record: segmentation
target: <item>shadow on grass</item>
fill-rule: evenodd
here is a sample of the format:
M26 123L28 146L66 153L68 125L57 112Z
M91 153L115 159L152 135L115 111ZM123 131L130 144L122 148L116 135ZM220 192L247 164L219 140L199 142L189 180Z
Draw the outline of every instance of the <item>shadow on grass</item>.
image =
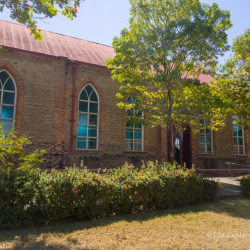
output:
M184 216L190 213L209 212L213 212L227 215L238 218L242 218L250 220L250 199L240 198L242 199L233 199L201 204L179 208L164 210L151 211L142 213L122 215L98 219L79 221L61 221L45 226L41 226L28 229L0 230L0 247L6 241L10 241L15 242L15 235L19 236L18 240L16 240L16 246L11 249L52 249L50 250L60 249L65 250L81 244L80 239L71 239L69 234L79 230L87 230L93 228L108 226L120 221L131 222L136 221L140 223L151 220L155 218L160 218L168 215L175 216ZM56 243L50 244L49 242L49 238L54 236L61 237L66 237L70 247L65 246L65 244ZM83 246L76 249L88 249Z

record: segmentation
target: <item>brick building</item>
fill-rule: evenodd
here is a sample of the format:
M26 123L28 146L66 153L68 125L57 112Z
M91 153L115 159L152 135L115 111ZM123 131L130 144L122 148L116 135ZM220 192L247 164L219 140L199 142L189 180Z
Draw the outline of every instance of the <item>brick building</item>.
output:
M47 149L46 167L57 167L61 158L65 166L72 162L79 164L81 160L90 168L106 168L121 166L126 161L138 165L142 159L166 161L168 157L167 129L161 127L153 128L146 127L126 128L125 122L126 114L115 105L118 101L115 95L119 89L119 84L111 79L111 71L104 66L106 60L114 55L114 51L111 47L46 31L42 31L44 38L41 42L35 41L25 26L4 21L0 21L0 43L4 46L4 51L0 53L0 120L5 130L14 127L21 134L27 134L31 136L35 148ZM201 134L193 134L188 125L182 141L176 140L179 162L187 162L188 166L193 165L209 168L225 168L227 161L245 164L249 162L249 132L237 127L233 127L232 119L228 118L226 128L217 132L207 130ZM206 75L201 75L199 79L203 82L209 82L213 77Z

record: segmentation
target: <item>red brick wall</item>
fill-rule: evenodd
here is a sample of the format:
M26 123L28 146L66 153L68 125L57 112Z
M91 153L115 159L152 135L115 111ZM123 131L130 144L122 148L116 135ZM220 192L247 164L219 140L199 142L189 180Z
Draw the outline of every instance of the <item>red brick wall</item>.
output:
M116 104L120 101L115 96L119 89L119 84L111 79L111 74L109 70L97 69L80 65L77 70L76 81L74 124L74 162L79 164L82 159L88 167L96 168L101 167L114 167L121 166L126 161L139 165L141 164L141 160L157 159L161 161L166 161L168 156L168 148L167 129L162 127L149 128L145 126L144 131L144 152L127 152L125 149L125 112L119 109ZM15 80L17 87L16 129L19 133L31 135L35 148L44 148L48 150L47 163L48 166L58 166L58 159L64 158L64 165L68 165L68 159L70 139L72 92L72 64L45 58L8 51L1 53L0 64L0 69L6 69ZM193 164L202 167L226 167L225 161L248 163L250 154L249 147L249 132L245 130L245 140L246 156L233 155L232 119L228 119L225 128L219 131L213 133L213 146L214 150L213 154L200 154L199 133L195 134L191 133L191 159ZM89 83L96 89L100 100L99 135L99 141L98 150L76 150L77 125L78 121L78 99L80 91Z

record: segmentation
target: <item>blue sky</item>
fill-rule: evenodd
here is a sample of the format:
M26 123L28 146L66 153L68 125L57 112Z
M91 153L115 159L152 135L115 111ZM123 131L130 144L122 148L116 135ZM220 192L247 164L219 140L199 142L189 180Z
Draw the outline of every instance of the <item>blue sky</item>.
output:
M38 21L39 28L46 30L95 42L108 45L111 45L114 36L119 36L121 29L128 27L129 9L129 0L81 0L81 6L78 12L78 17L72 21L63 16L59 15L51 19L47 19L46 23L42 21ZM229 44L232 44L233 39L239 35L243 34L246 29L250 28L250 16L249 12L250 8L250 0L201 0L201 2L211 4L215 2L219 5L221 9L229 10L231 14L231 20L234 26L228 32L228 40ZM9 15L9 11L5 9L4 12L0 13L0 19L10 21L12 21ZM225 58L229 57L230 53L229 51L224 57L219 59L219 63L223 63Z

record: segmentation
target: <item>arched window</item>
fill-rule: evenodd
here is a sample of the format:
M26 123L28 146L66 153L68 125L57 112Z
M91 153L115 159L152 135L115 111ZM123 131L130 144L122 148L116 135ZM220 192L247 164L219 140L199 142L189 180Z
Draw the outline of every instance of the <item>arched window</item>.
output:
M126 123L126 150L135 150L142 151L143 149L143 125L141 124L139 124L135 126L134 124L132 125L128 123ZM141 112L137 112L133 109L134 110L127 111L127 118L133 114L139 117L142 117L142 113ZM132 103L137 100L134 98L129 97L127 101L127 103Z
M16 98L16 89L15 84L13 80L9 74L6 71L2 70L4 71L0 71L0 122L2 126L3 131L8 131L13 128L14 128L15 112Z
M98 147L98 135L99 113L99 99L96 92L91 85L88 85L84 88L83 88L79 96L79 106L78 119L77 142L77 149L97 149Z

